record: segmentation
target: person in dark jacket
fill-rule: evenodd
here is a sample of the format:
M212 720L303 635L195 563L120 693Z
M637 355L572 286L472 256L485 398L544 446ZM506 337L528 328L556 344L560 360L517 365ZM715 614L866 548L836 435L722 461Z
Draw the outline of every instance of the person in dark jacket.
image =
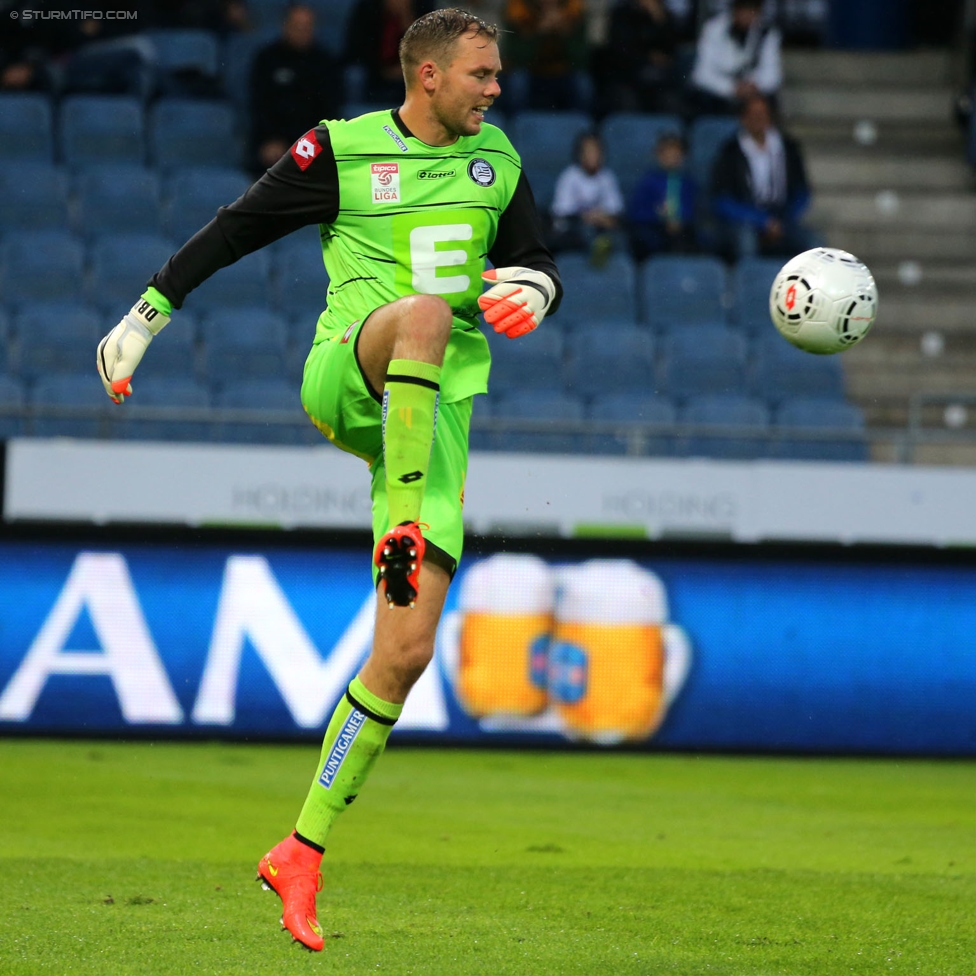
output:
M697 188L694 180L684 172L685 152L683 140L677 133L665 133L658 140L655 151L656 165L643 175L633 190L627 212L631 249L634 259L640 262L657 253L692 253L697 250L694 222L696 210Z
M607 101L609 111L665 112L675 110L674 56L677 42L677 32L674 17L663 0L620 0L610 11L607 69L609 91Z
M259 51L255 58L251 72L251 134L254 166L259 173L273 165L296 139L321 120L340 117L342 101L342 72L337 60L315 40L316 17L314 9L296 3L285 12L281 37Z
M755 95L745 100L740 115L740 129L722 147L714 165L712 176L712 208L721 225L726 246L733 258L758 255L791 255L815 246L813 233L800 222L810 203L810 192L804 163L798 143L774 127L769 103L763 96Z

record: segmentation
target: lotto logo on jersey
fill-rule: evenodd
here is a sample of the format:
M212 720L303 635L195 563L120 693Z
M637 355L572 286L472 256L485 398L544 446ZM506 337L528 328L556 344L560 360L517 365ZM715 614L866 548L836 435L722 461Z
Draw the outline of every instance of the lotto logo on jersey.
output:
M400 175L398 163L371 163L371 177L372 199L374 205L380 205L400 202Z
M310 130L291 147L291 155L303 173L323 149L317 139L314 130Z

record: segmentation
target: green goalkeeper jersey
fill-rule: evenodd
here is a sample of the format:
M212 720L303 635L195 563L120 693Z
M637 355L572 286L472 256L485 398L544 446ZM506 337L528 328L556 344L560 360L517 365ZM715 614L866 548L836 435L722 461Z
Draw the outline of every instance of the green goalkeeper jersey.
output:
M223 266L307 224L319 224L325 265L330 279L325 310L318 316L315 343L337 336L376 308L407 295L422 293L442 296L454 310L454 328L447 348L441 380L442 401L452 402L486 390L491 355L479 326L477 298L485 286L480 276L489 259L495 267L522 266L545 272L556 282L557 298L549 312L555 312L561 293L558 272L543 239L536 208L518 156L502 130L484 123L478 135L463 136L447 147L432 147L415 138L395 111L374 112L349 121L325 121L309 131L235 203L220 208L215 218L172 256L150 282L177 309L190 291Z
M405 137L394 127L390 112L375 112L353 120L327 123L338 170L339 208L335 221L322 227L323 255L330 279L328 306L319 319L315 342L337 334L377 307L409 294L423 293L442 296L454 311L454 326L445 355L441 394L446 402L486 391L490 360L487 341L478 326L478 298L484 286L481 276L496 235L499 218L515 194L521 171L519 158L505 135L495 126L484 124L479 135L463 137L449 147L431 147L411 136Z

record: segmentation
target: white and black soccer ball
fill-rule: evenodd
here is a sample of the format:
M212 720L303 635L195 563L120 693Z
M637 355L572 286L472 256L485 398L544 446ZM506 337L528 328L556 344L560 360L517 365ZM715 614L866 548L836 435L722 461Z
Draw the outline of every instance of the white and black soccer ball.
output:
M840 249L820 247L802 253L791 259L778 273L770 293L770 313L775 327L793 345L807 352L818 354L833 354L849 348L865 337L876 319L878 304L877 288L870 270L853 255Z

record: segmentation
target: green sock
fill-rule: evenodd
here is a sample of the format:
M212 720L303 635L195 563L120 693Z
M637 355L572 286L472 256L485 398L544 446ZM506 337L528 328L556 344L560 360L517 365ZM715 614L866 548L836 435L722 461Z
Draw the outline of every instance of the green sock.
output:
M318 770L296 825L297 832L322 847L334 821L355 798L378 757L382 752L393 726L401 713L403 705L387 702L372 694L356 676L335 708L324 738Z
M398 359L390 362L386 379L383 401L383 441L390 528L406 521L419 521L436 422L441 368L432 364L412 360Z

